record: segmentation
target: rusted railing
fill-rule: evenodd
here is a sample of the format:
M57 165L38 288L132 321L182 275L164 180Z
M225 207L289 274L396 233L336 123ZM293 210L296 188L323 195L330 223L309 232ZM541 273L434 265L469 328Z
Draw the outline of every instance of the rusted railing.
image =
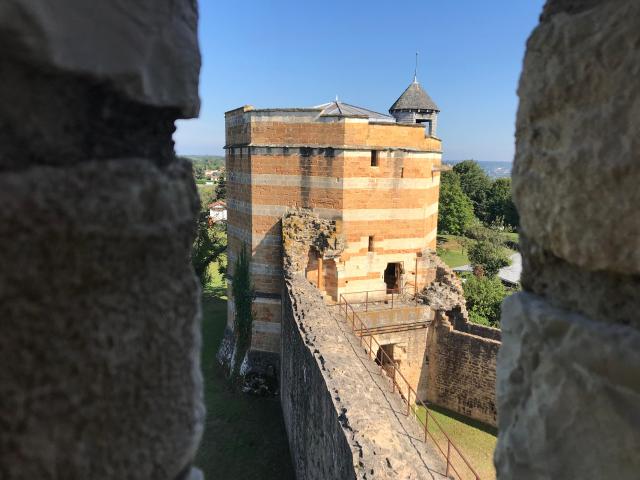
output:
M369 311L369 305L388 305L386 308L392 309L396 306L406 306L407 303L418 304L418 300L415 294L415 289L413 285L394 289L348 292L341 294L341 297L348 296L358 296L358 300L351 300L350 304L362 307L364 304L364 310Z
M480 480L480 477L459 449L452 441L424 403L418 399L416 393L404 376L397 368L393 360L384 350L374 336L375 329L369 328L362 320L350 303L341 294L339 307L344 309L345 320L357 334L361 347L364 347L369 357L379 361L381 374L386 368L387 374L391 381L392 392L398 391L402 399L407 405L406 413L407 417L412 413L424 430L424 442L429 437L446 460L446 476L449 476L452 469L459 479L473 478L476 480ZM434 424L437 429L436 434L446 440L446 447L439 442L433 432L429 430L430 426L432 431ZM456 464L461 469L466 466L467 474L463 477L456 468ZM463 462L454 462L452 456L455 452ZM423 421L419 414L419 407L423 408L425 413ZM413 395L414 403L410 402Z

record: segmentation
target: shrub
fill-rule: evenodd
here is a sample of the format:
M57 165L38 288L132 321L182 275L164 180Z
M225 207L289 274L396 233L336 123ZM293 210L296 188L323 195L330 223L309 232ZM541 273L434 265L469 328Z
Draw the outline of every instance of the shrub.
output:
M503 285L499 278L482 276L481 278L471 274L463 284L465 299L470 321L487 326L499 327L501 307L502 300L507 296L507 291Z
M510 260L508 254L504 246L504 239L500 233L484 228L486 229L476 231L477 239L469 249L468 256L473 267L481 269L486 275L491 277L496 275L500 268L510 265Z

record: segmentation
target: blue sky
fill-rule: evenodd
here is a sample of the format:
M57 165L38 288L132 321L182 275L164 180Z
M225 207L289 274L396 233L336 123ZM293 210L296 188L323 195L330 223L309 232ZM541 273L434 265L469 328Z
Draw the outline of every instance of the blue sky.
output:
M527 38L537 22L544 0L452 0L392 1L388 0L296 1L275 0L224 2L200 0L200 42L203 60L200 82L201 108L200 119L177 122L176 149L179 154L222 154L224 142L224 112L246 104L262 107L312 106L332 100L337 93L341 101L385 112L413 79L415 50L421 52L417 78L441 109L437 134L443 139L444 159L449 160L472 158L479 160L512 161L514 147L514 125L517 106L516 90Z

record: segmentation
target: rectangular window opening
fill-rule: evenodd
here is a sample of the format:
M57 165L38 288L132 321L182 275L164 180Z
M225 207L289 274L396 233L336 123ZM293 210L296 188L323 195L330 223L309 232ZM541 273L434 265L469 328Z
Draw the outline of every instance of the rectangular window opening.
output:
M368 239L368 252L373 252L374 250L374 236L369 236Z
M379 152L375 150L372 150L371 153L371 166L373 167L377 167L379 164Z

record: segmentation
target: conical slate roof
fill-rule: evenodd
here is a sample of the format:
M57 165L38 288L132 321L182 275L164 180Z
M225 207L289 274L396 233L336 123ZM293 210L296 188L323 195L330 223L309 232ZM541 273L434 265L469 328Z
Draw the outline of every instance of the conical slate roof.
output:
M439 108L431 98L415 79L390 108L389 111L392 112L395 110L432 110L439 111Z

